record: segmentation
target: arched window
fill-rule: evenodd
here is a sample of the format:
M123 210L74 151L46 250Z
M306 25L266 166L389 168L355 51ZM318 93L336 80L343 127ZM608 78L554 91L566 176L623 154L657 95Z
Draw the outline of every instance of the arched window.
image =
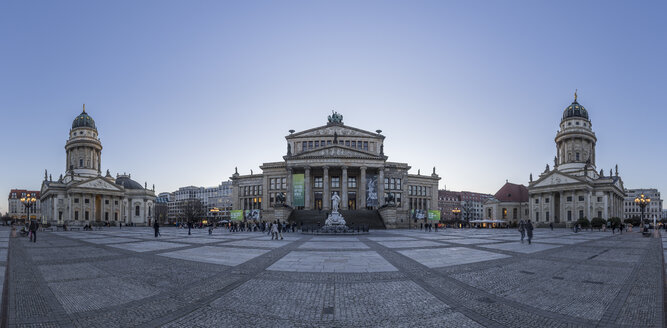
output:
M139 216L140 214L140 207L141 206L137 205L135 207L135 216Z

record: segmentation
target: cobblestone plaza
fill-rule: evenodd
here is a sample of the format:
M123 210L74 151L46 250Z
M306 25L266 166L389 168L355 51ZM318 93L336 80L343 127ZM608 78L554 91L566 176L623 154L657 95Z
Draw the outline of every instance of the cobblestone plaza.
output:
M435 233L412 230L373 231L368 235L331 237L288 233L279 242L260 232L231 233L218 228L211 236L204 230L195 229L189 237L185 229L163 228L160 238L155 239L150 228L109 228L99 231L40 232L38 242L32 244L25 238L8 238L9 231L3 229L0 239L0 255L3 275L8 265L4 302L9 326L18 327L458 327L663 327L663 252L660 238L644 238L638 233L583 232L537 229L533 244L520 244L516 230L446 230Z

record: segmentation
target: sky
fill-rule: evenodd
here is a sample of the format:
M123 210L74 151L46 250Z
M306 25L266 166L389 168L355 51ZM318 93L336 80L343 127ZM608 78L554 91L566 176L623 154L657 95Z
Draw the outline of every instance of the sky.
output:
M440 188L495 193L506 181L527 184L530 172L537 176L555 157L554 140L563 111L571 102L576 88L579 102L588 109L597 138L597 167L607 171L617 164L626 188L667 188L665 137L667 74L667 2L663 1L169 1L6 1L0 2L0 154L0 191L15 188L40 189L45 169L56 178L65 171L65 144L72 121L85 108L95 121L102 144L102 172L131 173L134 180L156 186L156 192L173 191L183 186L214 186L230 178L237 166L240 174L259 172L261 163L279 161L285 153L288 130L300 131L325 124L332 109L344 114L344 124L371 131L381 129L386 137L384 150L390 161L410 163L411 173L436 171L441 177ZM0 212L7 212L6 198L0 198Z

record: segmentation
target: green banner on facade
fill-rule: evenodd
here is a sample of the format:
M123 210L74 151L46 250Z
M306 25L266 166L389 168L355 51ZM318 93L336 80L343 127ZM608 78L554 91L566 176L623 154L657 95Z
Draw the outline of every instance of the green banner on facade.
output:
M441 217L441 214L439 210L429 210L428 213L428 219L431 220L439 221Z
M292 188L293 190L293 197L292 206L294 207L301 206L305 206L305 201L304 192L305 188L304 179L304 174L293 174Z
M230 216L231 220L243 221L243 219L244 215L243 210L231 210L230 212Z

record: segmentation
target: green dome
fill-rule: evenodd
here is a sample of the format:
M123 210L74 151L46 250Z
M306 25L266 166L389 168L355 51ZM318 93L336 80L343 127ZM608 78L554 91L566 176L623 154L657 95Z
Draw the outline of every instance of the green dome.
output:
M82 113L75 118L72 124L72 129L76 128L85 127L96 129L95 123L93 119L85 112L85 106L84 109Z
M573 117L579 117L584 118L588 120L589 116L587 110L575 100L572 104L565 109L563 113L563 119L565 119Z

